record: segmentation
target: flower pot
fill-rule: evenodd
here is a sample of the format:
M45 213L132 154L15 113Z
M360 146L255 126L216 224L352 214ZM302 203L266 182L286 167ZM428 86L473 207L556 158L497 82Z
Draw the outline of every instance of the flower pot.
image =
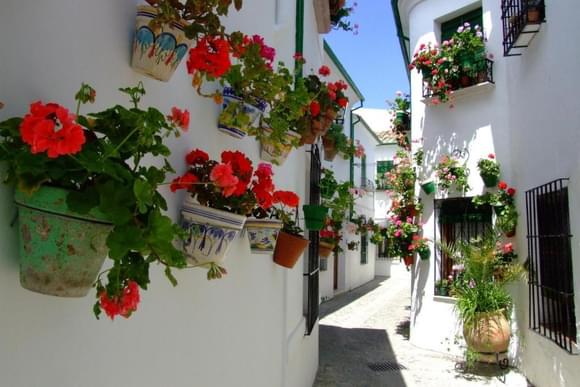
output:
M432 70L430 69L425 68L421 70L422 76L424 82L430 82L433 76L432 74Z
M112 226L108 218L95 209L86 214L75 213L68 208L66 200L69 191L63 189L44 186L31 195L16 190L15 199L18 210L20 241L19 251L20 257L20 282L23 287L34 292L63 297L83 297L89 292L100 270L108 252L106 241Z
M409 121L410 121L408 112L401 110L397 110L395 113L395 120L396 128L397 130L407 132L410 128Z
M186 22L172 22L168 24L163 24L155 31L151 28L150 23L157 14L157 9L150 6L141 5L137 7L136 28L133 44L131 67L136 71L165 82L169 80L185 55L187 54L191 41L187 39L183 31Z
M265 141L261 141L261 149L260 158L265 161L278 165L283 165L291 151L293 146L292 147L291 143L297 141L301 136L297 133L290 130L287 134L287 140L288 144L286 145L277 144L277 147L271 142ZM263 129L269 133L271 133L271 129Z
M323 258L328 258L331 254L335 247L335 245L326 242L320 241L319 246L319 256Z
M222 94L223 98L222 110L224 110L231 104L238 104L242 106L238 108L245 114L250 118L247 127L257 127L259 124L260 118L267 106L266 101L259 100L255 105L244 102L243 98L237 95L234 89L230 87L224 87ZM223 115L220 115L218 122L218 129L223 132L236 138L244 138L247 134L245 127L246 125L242 126L228 120L224 119Z
M414 259L413 255L408 255L403 258L404 262L404 263L407 267L413 265L414 261Z
M480 174L481 177L484 183L485 187L492 188L496 187L498 184L499 180L499 176L492 175L488 175Z
M338 150L336 149L334 140L323 137L324 155L324 160L331 162L334 160L338 153Z
M433 193L435 191L436 187L435 183L433 181L429 181L422 184L421 187L425 193L425 194L429 195Z
M282 222L276 219L248 219L245 224L245 226L248 236L252 253L259 253L266 254L273 253L276 245L276 242L279 231L282 227Z
M473 83L473 79L470 77L466 75L462 75L460 79L460 83L463 88L471 86Z
M302 145L306 144L310 145L315 143L318 137L318 133L316 129L316 127L320 128L320 123L317 121L312 120L307 122L306 122L304 127L304 131L301 135L300 144Z
M320 205L303 205L303 208L305 220L305 225L308 230L315 231L319 231L323 228L324 224L325 218L328 212L328 208Z
M430 249L426 249L424 250L420 250L418 253L420 257L421 260L427 260L430 258L431 254L431 253Z
M200 265L212 262L218 264L224 261L228 251L232 243L242 229L247 217L212 208L195 203L191 197L187 195L181 211L181 226L187 232L187 236L182 242L182 248L187 257L188 262L194 265Z
M293 268L296 263L308 245L309 241L306 239L300 236L289 234L280 230L273 257L275 263L287 268Z
M529 23L536 24L540 23L540 11L538 8L532 7L533 8L529 8L527 12L527 22Z
M504 314L504 310L494 312L480 313L476 314L475 321L470 325L464 325L463 332L465 340L468 346L472 351L480 353L498 353L507 352L510 339L511 331L509 323Z

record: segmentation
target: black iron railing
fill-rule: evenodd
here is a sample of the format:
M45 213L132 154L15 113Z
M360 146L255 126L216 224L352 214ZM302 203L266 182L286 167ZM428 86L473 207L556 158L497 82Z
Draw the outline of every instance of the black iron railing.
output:
M480 68L485 68L475 76L462 76L458 79L451 81L451 90L453 91L473 86L477 84L488 82L490 83L494 83L493 68L493 60L487 58L483 58L482 61ZM427 79L423 78L423 98L429 98L434 96L434 92L433 89L437 86L433 86L431 79Z
M526 192L527 232L529 264L529 327L571 353L575 351L576 335L576 325L574 301L574 288L572 268L572 257L567 179L559 179L538 187Z
M319 315L319 235L319 231L309 231L309 243L307 272L304 273L305 283L307 290L306 309L305 313L306 321L306 335L311 335ZM319 205L321 200L320 191L321 167L320 152L318 147L315 143L310 150L311 157L310 172L310 192L309 203L315 205Z
M513 49L526 48L533 37L539 30L541 23L545 21L545 4L544 0L502 0L501 6L503 30L503 40L504 56L514 56L522 54Z
M361 251L361 256L360 263L363 264L367 264L368 262L368 237L366 233L362 233L364 234L361 234L361 245L360 243Z

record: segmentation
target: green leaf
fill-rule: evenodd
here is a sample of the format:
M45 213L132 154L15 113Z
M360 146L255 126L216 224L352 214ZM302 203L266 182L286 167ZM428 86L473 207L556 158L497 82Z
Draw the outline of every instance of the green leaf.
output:
M128 187L120 182L108 181L108 182L98 187L100 198L100 209L117 225L121 225L130 221L133 217L133 212L131 211L135 205L135 200L132 187Z
M153 205L153 200L155 193L155 189L146 181L139 179L134 182L133 189L137 203L138 208L140 213L144 214L149 210L149 206Z
M164 271L166 276L170 282L174 287L178 285L178 283L176 279L173 275L170 267L168 266L167 266Z
M99 196L97 191L92 187L88 188L83 191L71 191L67 196L67 204L70 209L75 212L82 214L86 214L92 209L99 205Z
M132 250L137 251L143 251L147 248L144 239L143 232L139 227L132 225L124 225L122 226L116 226L107 238L107 245L109 248L109 256L114 260L119 260L121 259Z

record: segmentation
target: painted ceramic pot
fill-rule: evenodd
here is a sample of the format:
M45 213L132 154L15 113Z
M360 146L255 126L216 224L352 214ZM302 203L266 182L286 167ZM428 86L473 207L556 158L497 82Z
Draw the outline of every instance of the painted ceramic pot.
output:
M20 283L25 289L44 294L65 297L82 297L87 295L97 276L108 253L106 241L112 226L108 218L95 209L86 214L80 214L72 211L67 207L66 198L69 192L63 189L43 186L31 195L16 190L15 199L18 210L18 216L20 240Z
M167 82L171 77L183 58L188 52L191 41L186 38L183 29L186 24L185 22L175 22L160 25L159 29L154 31L150 26L150 22L154 19L157 14L157 9L150 6L141 5L137 7L136 28L133 45L131 66L136 71L144 74L161 81Z
M225 260L228 250L242 229L247 217L204 206L194 202L192 198L188 196L185 201L181 213L181 226L187 232L187 236L182 242L182 248L187 257L188 262L194 265L201 265L212 262L218 264Z
M260 159L278 165L283 165L286 160L292 149L292 145L290 143L299 141L300 135L295 132L291 131L287 133L287 141L289 144L285 145L281 145L275 146L270 142L265 141L261 141L261 150ZM264 130L269 134L272 130L265 128Z
M245 226L248 236L252 253L268 254L273 253L276 245L278 234L283 224L281 221L274 219L248 219L245 224Z
M222 94L223 96L223 100L222 109L224 110L231 104L241 104L242 111L249 116L249 122L246 127L257 127L259 124L260 118L266 109L267 105L266 101L260 101L255 105L243 102L243 99L236 94L233 88L229 87L224 87ZM218 123L218 129L223 132L236 138L243 138L248 134L245 126L239 125L234 122L229 122L233 120L225 120L221 114Z

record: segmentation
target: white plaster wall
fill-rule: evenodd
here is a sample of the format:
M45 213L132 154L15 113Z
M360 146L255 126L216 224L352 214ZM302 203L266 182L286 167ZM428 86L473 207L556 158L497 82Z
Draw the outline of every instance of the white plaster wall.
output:
M375 191L375 202L374 204L375 208L374 219L381 224L386 224L387 214L391 206L391 202L390 195L386 191L380 190ZM375 147L375 163L382 161L393 160L398 148L398 146L394 144L382 145L382 144ZM376 163L375 165L375 173L376 171Z
M40 295L22 289L18 282L17 235L8 224L14 212L11 189L1 185L0 190L0 212L5 221L0 223L0 295L0 365L1 385L13 387L58 386L66 387L167 386L310 386L314 378L318 362L318 332L316 327L311 337L304 337L303 298L303 259L291 271L273 264L271 256L250 255L247 239L239 238L227 262L228 276L222 280L207 282L204 269L176 273L180 285L173 289L157 268L152 268L150 290L142 293L142 304L130 320L96 321L90 312L94 298L62 299ZM24 114L29 103L36 100L55 101L74 108L73 97L81 82L91 83L97 90L97 103L84 111L93 111L126 101L116 89L143 81L147 92L142 106L153 105L166 112L174 105L191 110L192 122L189 132L177 140L168 140L173 152L171 161L180 174L183 170L183 155L194 146L205 149L216 158L222 149L239 149L247 153L255 163L259 161L259 144L250 138L241 141L219 133L216 128L218 108L212 101L196 96L183 63L168 84L142 77L129 67L136 1L120 2L113 0L57 0L48 2L6 0L0 15L0 33L3 53L0 63L0 99L7 104L0 118ZM294 49L295 1L288 0L266 3L256 0L247 0L241 13L228 19L225 24L248 33L259 33L277 49L278 57L290 64ZM274 167L279 188L294 190L304 199L306 159L303 148L292 153L283 167ZM305 54L312 64L320 63L321 43L315 28L312 6L306 3ZM177 217L182 196L166 192L171 216ZM280 10L276 19L276 2Z

